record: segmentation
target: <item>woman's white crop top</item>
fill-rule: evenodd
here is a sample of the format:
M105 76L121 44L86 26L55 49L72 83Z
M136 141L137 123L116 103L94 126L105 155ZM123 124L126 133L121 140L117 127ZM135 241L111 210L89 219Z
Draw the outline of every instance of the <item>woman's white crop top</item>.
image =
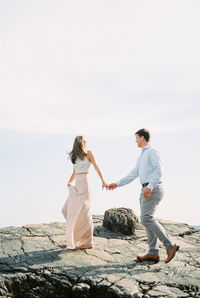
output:
M73 167L75 171L75 174L84 173L84 172L88 172L91 162L89 161L87 157L86 156L84 160L82 160L79 158L76 159L75 164L73 164Z

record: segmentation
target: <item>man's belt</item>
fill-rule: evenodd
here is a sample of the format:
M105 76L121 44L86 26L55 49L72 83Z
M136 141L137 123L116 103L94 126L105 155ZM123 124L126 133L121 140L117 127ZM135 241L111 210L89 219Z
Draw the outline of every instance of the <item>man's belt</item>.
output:
M142 184L142 187L146 187L149 183L149 182ZM160 181L158 184L160 184L162 182Z

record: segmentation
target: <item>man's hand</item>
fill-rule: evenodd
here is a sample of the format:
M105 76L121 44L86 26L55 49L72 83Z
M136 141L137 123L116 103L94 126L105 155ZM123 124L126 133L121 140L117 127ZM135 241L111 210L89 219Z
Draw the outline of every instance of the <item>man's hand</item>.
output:
M112 183L108 185L108 189L111 190L115 190L113 189L117 188L117 184L113 183Z
M144 191L144 195L143 193L144 197L145 198L147 199L150 198L152 190L149 188L145 188Z

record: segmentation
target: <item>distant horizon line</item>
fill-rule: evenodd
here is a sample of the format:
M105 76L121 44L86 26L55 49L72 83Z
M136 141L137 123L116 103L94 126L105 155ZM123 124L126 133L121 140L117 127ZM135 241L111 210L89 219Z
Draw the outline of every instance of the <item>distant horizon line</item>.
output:
M65 222L63 221L51 221L47 223L45 222L33 223L29 223L17 225L18 224L14 225L1 225L0 223L0 230L1 228L14 227L22 227L28 225L37 225L48 224L58 222ZM168 219L160 218L156 218L159 220L161 220L165 222L165 221L168 222L179 224L185 224L189 226L191 226L195 229L199 230L200 228L200 224L190 224L186 222L181 221L177 221ZM97 217L102 216L103 218L104 214L92 214L92 217ZM136 216L139 217L140 219L140 216Z

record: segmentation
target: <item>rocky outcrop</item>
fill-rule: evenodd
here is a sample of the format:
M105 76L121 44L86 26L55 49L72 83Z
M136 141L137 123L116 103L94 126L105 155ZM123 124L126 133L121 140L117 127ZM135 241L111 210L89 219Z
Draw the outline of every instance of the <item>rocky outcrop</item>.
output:
M132 209L128 208L112 208L105 211L103 222L103 226L110 230L111 231L116 232L120 232L126 235L130 235L134 234L138 223L138 219L136 215L134 213Z
M160 221L170 233L174 241L181 247L173 260L165 265L166 251L160 244L160 256L162 260L158 263L149 262L139 263L136 259L136 255L147 252L147 243L144 228L139 224L135 231L135 235L127 236L120 233L111 232L102 226L103 216L94 216L94 239L95 247L92 249L68 251L65 246L65 224L57 222L48 224L28 225L21 227L8 227L0 229L0 297L44 297L48 298L63 297L71 298L76 297L112 298L127 297L200 297L200 232L185 224L164 221Z

